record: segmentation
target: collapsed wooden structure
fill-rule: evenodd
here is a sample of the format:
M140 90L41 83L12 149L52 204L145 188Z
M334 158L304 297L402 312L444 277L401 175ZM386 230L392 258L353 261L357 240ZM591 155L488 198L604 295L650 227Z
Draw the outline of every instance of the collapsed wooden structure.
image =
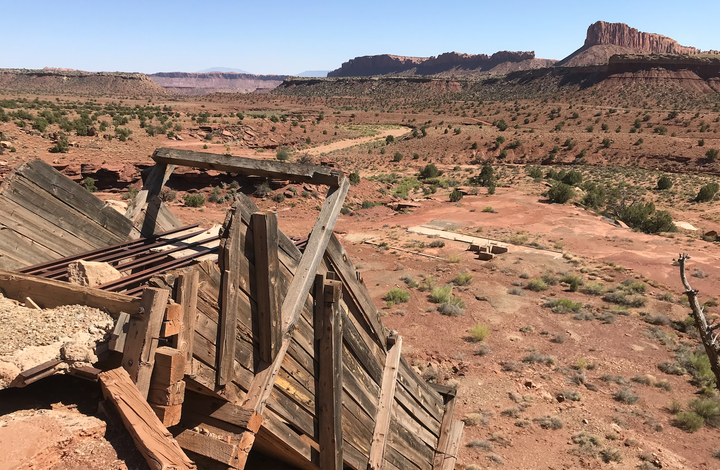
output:
M385 328L359 273L333 232L349 185L343 173L328 168L257 160L161 148L153 156L156 163L125 216L139 237L159 231L154 221L171 219L160 209L148 209L177 164L329 186L328 194L303 252L278 228L276 213L260 211L248 197L238 195L222 226L216 262L211 259L157 274L139 298L120 293L80 287L27 274L0 272L0 290L16 300L29 297L44 307L70 302L106 308L118 320L108 348L112 355L97 368L105 370L120 365L128 374L111 370L99 374L105 397L114 404L153 468L193 468L190 461L177 456L178 447L198 462L208 459L230 468L244 469L251 450L265 454L301 469L453 469L464 424L453 419L456 392L451 388L425 383L402 357L402 337ZM158 421L147 418L148 403ZM138 393L128 391L127 381L134 383ZM146 214L138 229L137 214ZM174 436L163 434L164 425Z

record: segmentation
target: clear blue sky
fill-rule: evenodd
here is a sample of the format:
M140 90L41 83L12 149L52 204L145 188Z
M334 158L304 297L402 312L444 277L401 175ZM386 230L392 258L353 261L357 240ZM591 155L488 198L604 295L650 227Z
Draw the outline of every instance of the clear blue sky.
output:
M217 66L236 68L259 74L295 74L307 70L333 70L352 57L386 53L411 56L429 56L451 51L488 54L500 50L534 50L539 58L561 59L582 45L589 25L598 20L626 23L643 31L658 33L674 38L682 44L703 49L720 49L717 20L720 16L720 1L671 2L662 0L606 1L432 1L397 2L369 0L350 2L309 1L175 1L171 2L139 1L6 1L2 9L2 24L5 40L0 50L0 68L40 68L48 66L97 71L157 72L162 71L194 71Z

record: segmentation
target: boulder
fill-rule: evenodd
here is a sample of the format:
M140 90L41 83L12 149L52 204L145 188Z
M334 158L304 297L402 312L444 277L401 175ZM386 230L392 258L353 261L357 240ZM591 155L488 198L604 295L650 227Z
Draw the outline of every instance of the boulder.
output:
M80 260L69 263L68 267L68 276L69 282L83 286L93 287L107 283L121 278L122 274L108 263Z

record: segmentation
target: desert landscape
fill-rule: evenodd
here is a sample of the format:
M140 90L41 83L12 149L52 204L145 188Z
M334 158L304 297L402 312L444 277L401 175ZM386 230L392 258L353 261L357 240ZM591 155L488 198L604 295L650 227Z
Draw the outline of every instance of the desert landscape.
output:
M210 248L218 274L226 272L237 202L277 218L277 227L307 254L318 221L337 189L325 180L285 177L228 169L228 161L250 159L265 165L290 164L349 182L332 230L386 329L400 335L402 342L378 348L389 359L398 346L413 373L454 407L454 419L462 423L451 462L436 459L446 436L418 418L405 432L415 433L431 463L414 458L389 439L399 456L373 463L375 417L341 419L349 452L343 468L460 469L720 469L720 402L715 323L718 319L720 203L720 53L678 44L675 40L618 23L596 22L569 57L540 60L532 51L485 54L444 53L435 57L365 56L349 60L323 78L222 72L153 74L11 69L0 69L0 235L0 269L12 273L68 256L60 245L74 243L85 252L125 241L114 238L96 245L72 231L66 217L47 206L41 218L78 237L53 238L58 247L27 235L34 219L20 219L26 165L46 164L115 212L105 222L89 218L107 229L118 214L131 219L128 226L144 237L151 203L139 223L129 217L160 164L176 164L163 178L154 198L184 227L195 226L222 240ZM21 389L12 379L31 369L21 341L0 351L0 469L102 469L171 468L152 465L125 421L110 409L106 389L71 372L73 364ZM173 468L323 468L314 454L298 463L269 444L250 451L247 463L213 458L182 440L188 430L173 423L164 431L177 438L191 463ZM310 407L302 397L320 395L320 379L290 372L276 391L284 399L268 406L316 453L326 449L312 433L313 417L307 431L278 410ZM0 335L8 344L20 328L7 319L53 309L4 292L0 299ZM140 296L144 287L167 287L171 267L156 261L154 277L114 292ZM71 326L110 337L117 315L111 310L96 323ZM681 277L682 268L702 307L704 319L694 313ZM96 350L75 361L108 373ZM59 340L35 322L23 334L50 336L32 348ZM371 385L373 406L381 407L385 380ZM240 325L237 336L247 335L252 356L254 329ZM193 372L177 379L187 391L197 379ZM214 398L238 402L217 383ZM315 264L310 276L332 267L328 251L322 268ZM61 185L46 183L42 189L59 197ZM411 397L408 413L427 404ZM222 315L215 314L214 327L221 336ZM705 317L711 346L703 345ZM214 440L233 445L236 434Z

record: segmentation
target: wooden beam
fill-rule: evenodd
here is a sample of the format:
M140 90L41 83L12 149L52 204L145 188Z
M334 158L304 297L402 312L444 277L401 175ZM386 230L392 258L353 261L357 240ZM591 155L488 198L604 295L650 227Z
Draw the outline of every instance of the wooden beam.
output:
M254 432L258 431L263 422L263 417L257 413L221 399L199 394L195 392L188 392L184 406L185 409L232 425L247 430Z
M242 248L243 236L241 232L242 221L238 210L234 209L229 222L230 226L224 229L225 240L221 241L219 256L220 267L222 275L221 280L219 330L219 335L216 359L217 363L216 367L217 375L216 384L222 387L232 380L236 345L238 304L237 297L240 286L240 273L241 259L244 255Z
M100 373L99 377L104 397L114 404L126 428L151 469L156 470L169 470L196 469L194 463L187 457L173 437L162 424L134 384L126 371L120 367L109 371Z
M346 302L351 301L357 305L360 312L362 312L366 320L374 334L377 344L385 350L387 346L386 341L387 335L384 327L379 319L378 311L367 289L363 283L359 278L359 273L352 262L349 255L343 247L337 238L333 233L328 243L325 258L328 263L340 277L344 285L344 291Z
M64 305L84 305L94 308L106 310L116 318L121 312L136 313L141 305L141 300L125 295L77 285L66 282L42 278L37 276L21 274L0 270L0 290L8 298L20 301L30 296L38 305L44 308L53 308Z
M185 429L175 437L180 446L184 449L223 464L232 468L238 468L238 444L205 435L190 429Z
M152 159L159 163L222 171L247 175L252 175L276 179L313 184L320 184L337 187L344 177L340 171L320 166L289 163L270 160L262 160L178 149L160 148L155 150Z
M323 205L317 220L309 237L307 245L288 289L282 306L283 328L286 334L291 334L296 324L311 287L338 218L350 184L347 179L343 178L339 186L330 190Z
M146 288L142 294L140 313L130 319L128 333L123 354L123 367L128 371L129 375L138 388L143 398L147 397L149 391L155 356L161 326L168 300L169 291L164 289Z
M377 414L375 418L375 425L369 458L368 468L372 470L380 470L383 466L383 462L385 458L385 452L392 414L392 408L394 401L396 387L402 349L402 337L398 336L395 339L395 343L389 351L387 355L382 381Z
M433 470L443 470L445 468L445 461L452 452L453 437L453 422L454 410L456 402L456 396L452 395L445 395L445 411L443 415L438 442L433 461Z
M129 205L124 216L134 224L136 222L148 200L154 196L158 196L162 188L166 183L176 166L159 163L153 166L143 184L143 188L138 193L134 199Z
M277 294L280 271L278 253L278 240L277 215L272 212L258 212L251 215L251 226L254 238L256 292L255 295L257 306L259 351L261 360L271 363L277 354L282 338L282 322Z
M186 360L185 364L185 374L193 374L192 363L192 355L195 332L195 326L197 313L196 311L198 294L199 278L199 272L194 269L188 269L178 276L177 283L176 302L182 306L182 313L180 330L173 344L173 346L183 352Z
M123 353L128 330L130 317L129 313L121 312L118 318L108 344L110 350L116 352Z
M441 464L440 470L454 470L458 455L458 451L464 427L464 423L461 421L453 421L449 434L447 450L443 457L442 466Z
M325 280L322 274L315 276L314 304L315 358L317 362L317 370L315 374L317 381L315 398L318 421L319 465L324 470L342 470L343 466L342 394L343 386L342 341L342 317L340 311L340 301L342 290L341 281Z

